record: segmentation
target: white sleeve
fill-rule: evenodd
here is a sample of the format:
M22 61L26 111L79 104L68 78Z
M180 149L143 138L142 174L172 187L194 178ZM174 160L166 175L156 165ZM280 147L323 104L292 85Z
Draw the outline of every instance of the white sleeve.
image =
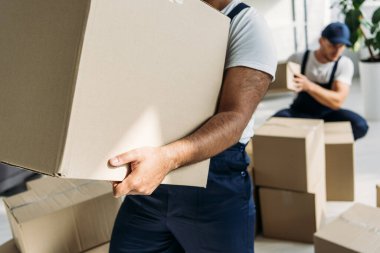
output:
M352 61L347 57L343 56L339 62L338 65L335 75L335 80L337 80L348 85L350 85L352 84L352 80L354 73L354 65Z
M231 25L230 32L230 36L225 69L238 66L243 66L259 70L267 73L274 77L275 75L277 64L277 59L272 37L270 34L270 29L262 16L257 13L255 9L251 7L235 17Z

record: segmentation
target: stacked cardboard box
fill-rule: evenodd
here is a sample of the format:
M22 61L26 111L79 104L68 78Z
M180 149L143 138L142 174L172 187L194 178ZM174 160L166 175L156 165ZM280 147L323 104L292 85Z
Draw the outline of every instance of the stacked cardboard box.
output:
M360 204L355 204L354 206L344 213L332 223L328 224L315 234L315 253L355 253L359 252L366 253L376 253L380 252L380 237L379 233L380 229L380 209Z
M15 243L13 239L8 241L2 245L0 245L0 253L20 253L20 252L17 248ZM109 243L107 243L92 249L82 252L85 253L108 253L109 251Z
M112 194L112 186L107 182L83 180L65 180L48 177L33 181L28 184L29 191L4 199L4 201L15 242L19 250L23 253L40 253L47 252L74 253L86 251L107 243L110 239L113 226L116 215L120 206L120 199L115 199Z
M334 201L354 201L354 140L350 122L335 122L333 123L325 123L324 127L325 131L326 167L326 182L327 200Z
M257 130L253 140L254 148L254 164L255 182L259 187L259 197L264 236L283 239L312 243L314 234L321 225L324 214L324 205L326 200L325 181L325 149L323 121L319 120L279 118L271 118Z
M155 1L147 0L110 1L96 0L14 0L0 2L0 75L1 79L0 92L0 161L57 177L121 181L126 176L126 168L110 169L107 161L116 155L138 147L163 145L189 134L215 113L218 98L223 76L230 21L227 17L202 1L185 1L181 3L164 0ZM173 171L163 183L206 187L209 159L191 166ZM192 113L185 113L190 107Z

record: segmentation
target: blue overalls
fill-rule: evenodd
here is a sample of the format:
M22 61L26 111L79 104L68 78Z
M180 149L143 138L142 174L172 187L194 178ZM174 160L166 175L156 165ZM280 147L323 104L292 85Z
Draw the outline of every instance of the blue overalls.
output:
M211 159L208 180L206 188L184 186L160 185L151 196L127 196L122 204L115 222L110 245L110 253L204 253L253 253L254 227L255 210L253 202L251 181L246 169L250 159L245 152L245 144L237 143ZM229 15L231 19L247 6L240 3Z
M334 110L323 105L316 100L310 95L306 92L300 92L293 102L289 109L285 109L281 110L274 115L276 117L304 118L318 119L322 119L327 122L350 121L352 127L354 138L355 140L365 136L369 128L367 123L364 118L357 114L351 111L343 109ZM328 83L317 83L321 86L327 89L331 90L334 82L334 79L340 58L335 62L335 63ZM305 76L307 63L310 51L306 51L303 58L301 69L301 73Z

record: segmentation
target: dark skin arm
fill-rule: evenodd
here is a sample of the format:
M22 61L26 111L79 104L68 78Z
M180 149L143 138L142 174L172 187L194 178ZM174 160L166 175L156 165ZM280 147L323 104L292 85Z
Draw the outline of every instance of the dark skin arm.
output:
M184 138L164 146L158 147L146 147L130 151L120 155L110 160L110 164L114 166L120 166L126 164L130 164L131 172L122 182L113 182L114 195L117 197L130 194L138 194L149 195L157 188L164 178L169 172L182 166L201 161L217 154L229 147L238 142L241 135L257 106L266 92L271 81L272 77L265 73L254 69L243 67L235 67L226 70L219 103L217 113L212 117L200 128L192 134Z

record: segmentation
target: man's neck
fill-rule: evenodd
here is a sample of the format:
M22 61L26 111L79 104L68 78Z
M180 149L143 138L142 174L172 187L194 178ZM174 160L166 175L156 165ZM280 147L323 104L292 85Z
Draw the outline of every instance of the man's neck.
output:
M212 6L220 11L224 9L232 0L204 0L204 2L205 2Z
M325 58L321 50L322 49L317 49L319 50L316 50L314 55L315 55L316 60L320 63L324 64L330 62L327 58L326 60L326 56Z

